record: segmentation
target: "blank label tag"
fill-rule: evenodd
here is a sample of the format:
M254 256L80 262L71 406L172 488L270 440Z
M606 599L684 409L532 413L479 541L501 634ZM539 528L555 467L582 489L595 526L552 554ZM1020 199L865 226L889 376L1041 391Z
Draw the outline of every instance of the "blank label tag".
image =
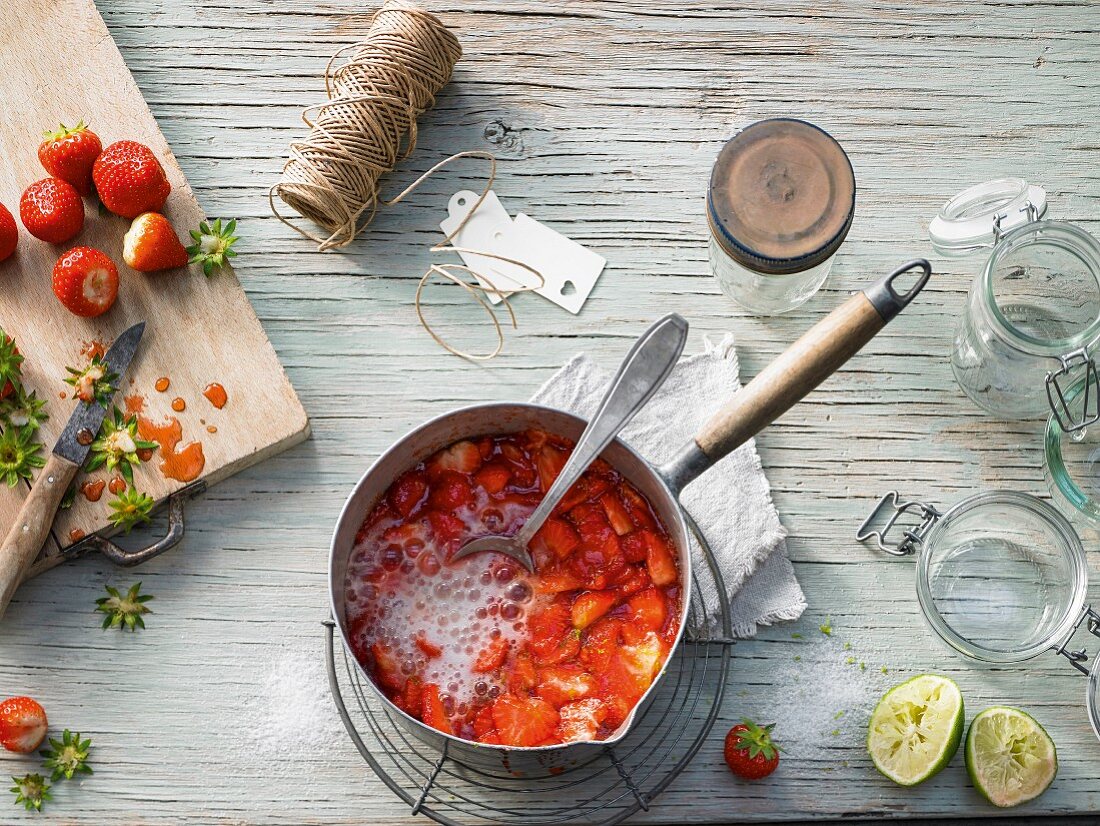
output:
M463 227L450 241L455 246L498 254L499 240L512 225L512 220L494 192L489 190L485 199ZM521 267L486 256L467 252L458 253L463 261L476 275L480 284L487 289L497 288L509 295L516 288L537 283L537 279L529 272ZM460 191L451 197L448 206L449 216L439 224L445 235L450 235L462 222L478 199L478 193L470 191ZM485 296L493 304L498 304L503 299L495 293L489 291ZM480 273L491 279L491 284Z
M545 280L545 285L535 291L574 314L579 312L593 288L606 263L604 258L563 235L520 212L496 240L497 245L493 252L521 261L538 270Z

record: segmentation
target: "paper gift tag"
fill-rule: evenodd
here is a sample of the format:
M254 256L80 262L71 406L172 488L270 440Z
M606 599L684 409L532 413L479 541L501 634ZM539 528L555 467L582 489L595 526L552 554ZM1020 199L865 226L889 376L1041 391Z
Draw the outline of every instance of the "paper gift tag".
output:
M490 252L519 260L539 271L546 283L535 291L574 314L579 312L606 263L604 258L565 236L520 212L509 226L492 236L495 243ZM495 270L500 263L494 261L492 265Z
M512 227L512 220L494 192L490 190L477 210L450 242L455 246L498 254L499 238ZM521 267L497 260L489 256L468 252L458 253L467 267L473 270L480 284L488 290L494 287L508 295L517 288L538 283L534 275ZM478 200L478 193L470 191L460 191L451 197L448 206L448 217L439 224L445 235L449 235L459 226ZM498 304L503 299L494 292L487 292L486 296L492 304ZM492 283L481 277L482 272ZM515 260L524 260L517 256Z

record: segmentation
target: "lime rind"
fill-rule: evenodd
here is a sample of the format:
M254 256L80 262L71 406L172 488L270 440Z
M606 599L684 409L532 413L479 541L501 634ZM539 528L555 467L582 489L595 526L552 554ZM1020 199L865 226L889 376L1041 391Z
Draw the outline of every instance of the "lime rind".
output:
M922 673L886 691L872 713L868 728L867 748L875 767L884 775L899 785L914 786L927 780L947 766L957 751L962 738L964 719L963 697L956 683L947 677Z
M1008 706L994 706L979 713L971 723L967 734L964 752L966 766L973 786L993 805L1003 808L1013 807L1034 799L1040 795L1051 785L1057 773L1058 763L1055 744L1040 724L1026 712Z

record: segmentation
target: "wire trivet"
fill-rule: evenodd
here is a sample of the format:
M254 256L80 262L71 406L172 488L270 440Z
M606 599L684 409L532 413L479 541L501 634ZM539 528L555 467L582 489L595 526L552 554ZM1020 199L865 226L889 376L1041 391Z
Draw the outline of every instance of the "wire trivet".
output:
M680 774L702 746L718 714L728 675L732 640L731 614L721 572L707 541L689 514L683 516L702 548L707 570L692 573L692 599L685 634L647 708L636 719L629 735L587 761L548 777L518 777L467 765L449 753L431 749L394 724L357 669L356 664L342 644L338 663L332 620L326 621L326 653L330 686L339 714L355 746L380 780L417 813L446 826L466 826L473 823L508 824L548 824L571 823L604 826L620 823L640 810L648 810L651 802ZM698 577L708 576L717 587L721 614L714 619L722 634L708 633Z

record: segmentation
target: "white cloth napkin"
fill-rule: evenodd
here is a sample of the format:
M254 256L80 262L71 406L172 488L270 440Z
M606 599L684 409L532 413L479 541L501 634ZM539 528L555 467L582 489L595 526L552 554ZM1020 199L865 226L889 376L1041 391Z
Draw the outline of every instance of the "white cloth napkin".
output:
M733 634L743 638L754 636L760 626L799 618L807 603L786 554L785 531L778 518L754 443L750 441L733 452L685 489L680 499L707 539L722 570L731 605ZM622 438L656 466L670 460L739 386L739 365L732 335L727 334L717 346L706 340L704 353L683 358L651 401L622 432ZM531 401L563 409L585 417L592 415L612 375L595 365L587 355L575 356L537 391ZM708 574L699 575L710 633L719 633L717 589ZM694 562L697 570L706 572L706 563L693 539Z

